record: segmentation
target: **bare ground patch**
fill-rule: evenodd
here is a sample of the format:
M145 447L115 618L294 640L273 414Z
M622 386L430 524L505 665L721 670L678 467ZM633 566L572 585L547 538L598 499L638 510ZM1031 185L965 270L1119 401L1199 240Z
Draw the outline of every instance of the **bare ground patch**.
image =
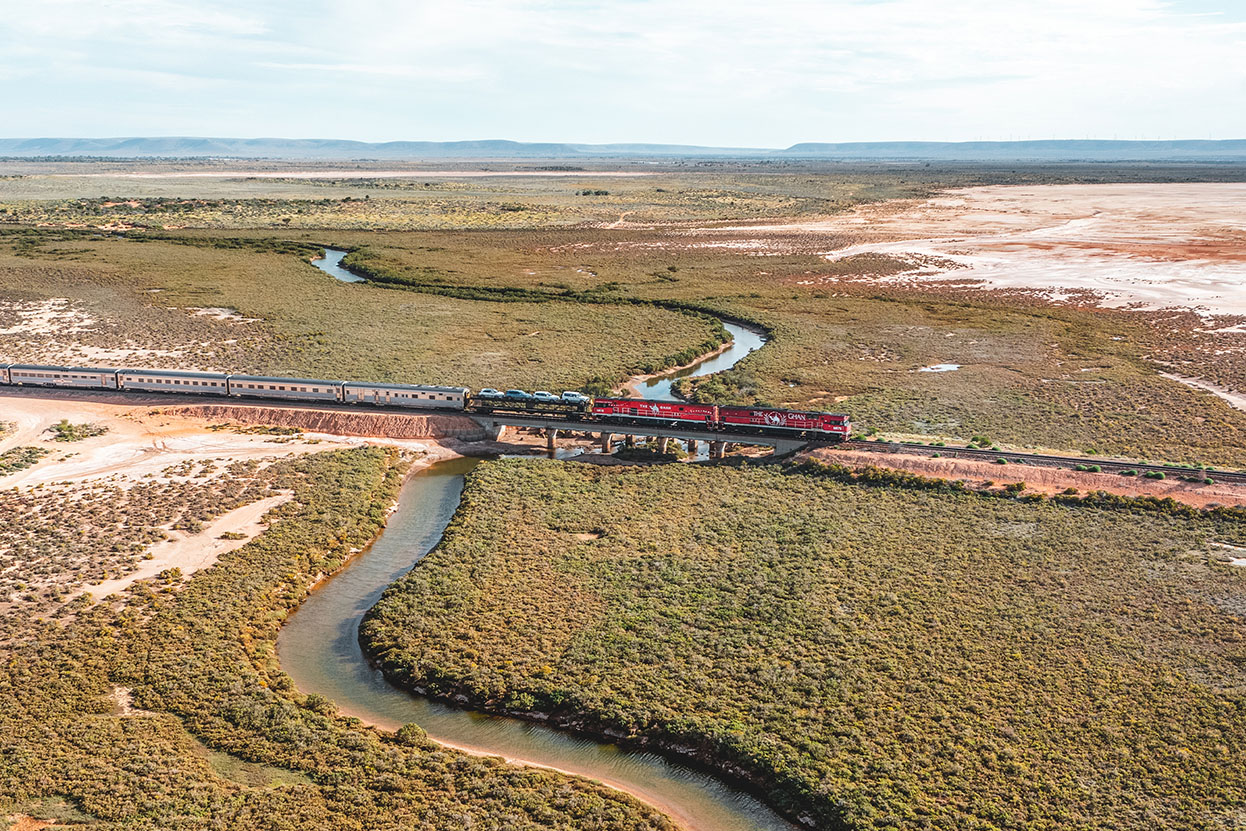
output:
M220 556L241 547L265 530L264 516L270 511L289 501L294 495L287 491L270 496L227 512L194 533L177 530L166 532L166 539L151 546L144 554L152 557L141 562L138 568L118 578L82 586L75 594L89 594L99 600L121 592L137 581L155 577L167 570L176 569L177 579L183 579L197 571L215 564Z

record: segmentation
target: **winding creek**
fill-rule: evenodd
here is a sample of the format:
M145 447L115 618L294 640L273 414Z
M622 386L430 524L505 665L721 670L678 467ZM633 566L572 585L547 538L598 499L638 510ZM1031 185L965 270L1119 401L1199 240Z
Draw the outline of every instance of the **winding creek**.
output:
M278 647L281 664L301 691L328 696L343 713L390 731L412 721L422 727L433 740L470 752L501 756L517 762L553 768L594 779L630 793L666 813L690 831L791 831L792 826L760 802L707 774L671 762L654 753L620 748L522 721L452 708L393 687L367 661L358 642L358 623L386 587L408 571L437 544L458 505L465 474L480 462L474 458L440 462L413 475L401 490L398 505L377 542L317 588L282 627ZM671 381L679 377L700 376L728 368L764 343L763 333L734 324L724 324L735 340L723 352L671 375L648 379L637 386L646 398L669 398ZM359 278L339 267L344 252L330 250L313 264L344 282L359 282Z
M730 369L743 358L766 343L766 336L762 330L723 320L723 325L732 338L730 345L721 352L673 372L662 373L632 385L642 398L668 400L672 398L671 387L677 380L690 377L699 377Z
M359 283L366 282L365 278L355 274L341 266L341 262L348 252L343 250L325 248L325 257L312 260L313 265L331 276L338 281L346 283Z

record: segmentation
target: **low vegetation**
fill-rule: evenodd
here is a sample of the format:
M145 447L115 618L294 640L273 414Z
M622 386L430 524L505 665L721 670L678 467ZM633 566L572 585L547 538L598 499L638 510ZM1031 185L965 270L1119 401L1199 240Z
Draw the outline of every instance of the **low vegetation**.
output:
M20 471L30 467L51 453L47 448L28 446L12 448L0 453L0 475L3 475Z
M677 384L679 393L696 400L847 411L861 429L962 440L981 433L1011 445L1246 466L1246 415L1207 395L1160 376L1151 360L1170 333L1170 315L1055 307L1028 299L953 288L915 292L874 282L899 267L890 258L873 255L827 264L817 252L853 240L782 238L767 258L716 247L731 239L681 228L672 230L572 230L478 234L466 239L449 234L423 235L418 246L397 237L374 236L360 241L346 262L378 280L423 294L492 300L573 301L581 308L662 304L754 323L768 330L770 342L729 372ZM919 368L952 361L961 365L955 372L919 372ZM830 276L830 286L812 278Z
M363 641L393 681L448 699L463 695L477 708L545 716L564 726L661 747L744 779L784 811L824 829L940 828L1231 829L1243 823L1246 794L1246 570L1228 564L1220 546L1246 542L1246 524L1236 512L1206 513L1165 501L1070 495L1054 502L1016 492L987 496L899 474L864 478L838 469L604 468L507 460L479 466L441 546L385 595L364 624Z
M827 263L825 252L860 240L801 230L756 238L746 229L725 233L715 221L833 214L876 199L925 195L942 186L967 184L1241 178L1241 169L1072 166L962 169L745 168L646 172L653 176L563 179L401 180L128 181L132 198L94 191L120 182L80 180L81 198L48 203L70 180L15 179L0 190L33 202L14 203L0 232L0 314L0 350L18 360L136 363L264 373L606 392L627 376L675 365L717 343L723 334L707 313L760 324L772 341L730 373L678 385L681 394L701 400L846 410L863 429L961 440L984 432L1009 445L1246 466L1246 415L1203 393L1159 376L1157 363L1238 387L1246 335L1188 314L1055 307L1023 293L995 294L945 283L917 286L878 282L924 263L872 254ZM328 243L351 251L346 264L372 277L373 285L338 285L305 262ZM465 200L441 220L425 222L442 199ZM487 206L506 221L477 224L470 217ZM917 372L923 366L958 363L955 372ZM376 211L409 217L387 222Z
M1226 557L1246 542L1240 513L1072 491L1046 501L1015 485L984 496L947 483L809 465L799 469L587 468L506 461L482 465L442 546L386 596L368 621L365 639L392 679L449 698L655 746L745 781L790 815L830 829L1189 828L1225 831L1246 825L1245 571ZM863 432L1027 446L1204 463L1246 465L1246 415L1156 374L1158 364L1240 387L1242 334L1215 332L1199 316L1076 309L946 287L919 291L878 282L915 264L879 254L827 263L824 252L858 240L797 231L761 241L712 230L713 223L823 216L881 199L924 196L948 185L1239 178L1240 168L824 168L778 167L653 168L645 176L556 178L182 179L15 175L0 182L0 353L5 361L124 364L324 377L606 391L626 376L678 364L722 342L717 315L765 327L772 341L732 371L678 386L691 399L847 410ZM0 491L0 745L0 810L112 828L671 829L669 821L616 792L561 776L464 756L429 743L414 724L387 737L339 715L332 701L298 693L275 661L276 628L314 582L376 536L404 469L395 454L363 448L223 471L189 461L148 480ZM219 512L277 490L295 492L260 537L187 579L174 567L107 603L68 598L77 586L127 572L170 530L194 533ZM371 284L340 285L308 263L326 244L342 248ZM25 446L0 453L0 475L29 467L51 451ZM63 423L53 430L81 439L87 426ZM916 371L946 361L961 365L953 372Z
M100 425L90 423L72 424L67 419L63 419L48 430L53 434L53 440L59 442L75 442L103 435L108 432L108 428Z
M688 164L684 161L630 167L638 176L609 175L629 165L618 161L567 172L517 165L518 176L470 177L411 168L408 176L304 178L295 172L309 169L306 163L289 164L290 177L251 177L255 162L239 163L237 177L139 178L125 175L137 169L147 173L162 166L157 161L66 163L52 161L7 163L10 171L21 165L21 173L0 178L0 222L97 228L184 229L280 229L441 230L535 229L580 224L702 222L819 216L843 211L863 202L924 196L939 188L977 185L1118 182L1242 181L1239 165L1096 165L1090 164L924 165L783 162ZM199 166L219 173L230 162L172 163L182 173ZM411 166L381 162L382 171ZM282 163L265 162L273 173Z
M76 601L46 620L29 620L5 647L0 669L0 740L7 752L0 774L0 810L109 828L160 829L264 828L277 830L387 828L458 829L672 829L669 821L613 790L555 773L508 766L497 759L470 757L430 743L415 725L386 736L337 714L332 701L299 694L276 664L275 639L280 620L305 596L316 575L334 570L378 533L403 472L396 454L373 448L319 454L276 463L268 474L270 487L293 491L296 497L270 515L269 531L183 583L172 575L135 585L123 606Z
M0 606L4 637L11 637L21 630L25 617L62 601L77 587L118 577L132 571L153 544L166 539L168 531L198 532L206 522L235 508L258 501L268 495L271 473L253 461L232 463L218 472L211 461L198 464L191 462L165 470L162 476L136 482L116 477L77 484L0 491L0 514L7 518L0 526Z
M709 173L646 169L644 176L451 178L412 171L410 178L273 179L171 180L17 177L0 182L0 222L109 229L342 229L408 231L432 230L535 229L584 223L611 223L624 215L629 222L703 221L753 219L831 213L865 201L925 194L936 180L955 178L967 183L981 178L919 168L900 173L868 167L852 170L840 165L834 178L763 168ZM128 196L113 195L123 187Z
M284 245L300 254L273 251L260 240L182 238L176 240L108 238L64 232L0 232L0 330L0 351L8 360L81 365L121 364L296 376L507 387L575 389L597 374L615 379L679 361L720 336L721 326L699 316L647 306L550 302L546 297L520 302L478 300L396 291L377 285L337 283L302 257L317 246Z

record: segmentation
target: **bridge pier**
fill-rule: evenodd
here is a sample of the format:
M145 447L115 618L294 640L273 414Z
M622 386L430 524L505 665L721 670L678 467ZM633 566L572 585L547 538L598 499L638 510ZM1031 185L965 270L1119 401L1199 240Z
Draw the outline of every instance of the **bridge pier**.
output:
M551 455L555 452L559 439L583 437L600 446L600 453L611 454L617 449L620 438L629 448L641 445L665 453L674 448L686 446L692 460L703 457L697 453L708 445L711 459L721 459L736 446L767 445L773 448L773 456L780 457L800 450L807 443L799 439L740 436L691 427L685 429L664 425L608 426L586 422L567 422L563 420L520 416L476 416L475 421L497 442L513 441L516 430L545 438L545 448Z
M636 439L635 435L631 434L627 434L624 438L624 444L626 448L630 449L634 449L636 446Z

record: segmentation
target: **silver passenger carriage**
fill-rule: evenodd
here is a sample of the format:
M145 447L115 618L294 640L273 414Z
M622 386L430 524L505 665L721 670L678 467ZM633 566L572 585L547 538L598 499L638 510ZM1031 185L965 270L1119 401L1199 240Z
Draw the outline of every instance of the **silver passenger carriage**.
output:
M116 373L120 387L127 390L167 392L226 396L228 393L227 376L223 374L172 370L122 369Z
M383 383L345 382L343 386L343 401L347 403L367 403L378 405L427 409L464 409L468 389L461 387Z
M341 392L342 382L317 379L239 375L229 375L229 396L234 397L260 397L293 400L302 400L341 401Z
M21 386L65 387L85 389L118 389L117 370L112 368L93 368L12 364L6 366L0 376L6 384Z

